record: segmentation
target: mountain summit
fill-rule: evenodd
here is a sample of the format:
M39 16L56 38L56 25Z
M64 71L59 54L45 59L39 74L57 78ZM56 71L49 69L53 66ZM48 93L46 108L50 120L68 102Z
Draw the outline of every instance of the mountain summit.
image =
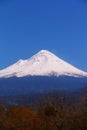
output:
M30 58L26 60L22 60L22 59L20 60L16 63L2 70L0 70L0 78L5 78L17 76L15 77L35 76L49 76L53 75L58 76L62 75L62 76L66 75L67 76L75 76L73 77L86 76L87 78L87 73L78 69L75 67L64 61L52 53L47 50L42 50L40 51L36 54Z

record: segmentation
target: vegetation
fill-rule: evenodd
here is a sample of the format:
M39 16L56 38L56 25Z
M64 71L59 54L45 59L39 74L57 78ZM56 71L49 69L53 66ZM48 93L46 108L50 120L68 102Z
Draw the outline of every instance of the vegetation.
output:
M58 98L55 98L55 102L60 101L59 102L58 105L52 103L50 99L48 100L51 102L47 103L47 102L42 105L41 104L36 107L31 109L31 108L24 106L9 106L11 107L5 106L0 106L0 130L87 130L87 100L85 100L84 105L80 107L71 105L66 106L64 103L64 99L62 98L59 99L61 100L56 99Z

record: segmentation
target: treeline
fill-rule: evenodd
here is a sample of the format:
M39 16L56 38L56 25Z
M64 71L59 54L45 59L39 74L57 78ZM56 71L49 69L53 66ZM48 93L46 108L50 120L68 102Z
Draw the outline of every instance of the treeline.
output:
M12 107L0 106L0 130L87 130L87 102L86 100L83 107L67 106L66 105L65 107L64 102L62 98L61 101L58 107L54 105L51 103L45 104L36 108L32 109L28 107L24 106L14 106Z

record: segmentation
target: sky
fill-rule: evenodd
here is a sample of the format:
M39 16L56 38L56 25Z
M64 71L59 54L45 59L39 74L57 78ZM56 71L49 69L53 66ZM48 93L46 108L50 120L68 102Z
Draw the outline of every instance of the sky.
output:
M26 59L30 57L39 51L43 49L49 50L55 54L59 57L82 70L87 71L87 0L0 0L0 69L2 69L16 62L20 59Z

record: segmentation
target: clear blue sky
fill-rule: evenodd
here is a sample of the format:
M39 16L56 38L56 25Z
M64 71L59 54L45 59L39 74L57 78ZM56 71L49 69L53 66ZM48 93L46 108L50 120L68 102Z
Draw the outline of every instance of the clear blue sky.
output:
M53 52L54 53L61 58L67 61L73 65L83 70L87 71L87 0L0 0L0 69L4 68L22 58L22 59L26 59L28 58L37 52L42 49L46 49Z

